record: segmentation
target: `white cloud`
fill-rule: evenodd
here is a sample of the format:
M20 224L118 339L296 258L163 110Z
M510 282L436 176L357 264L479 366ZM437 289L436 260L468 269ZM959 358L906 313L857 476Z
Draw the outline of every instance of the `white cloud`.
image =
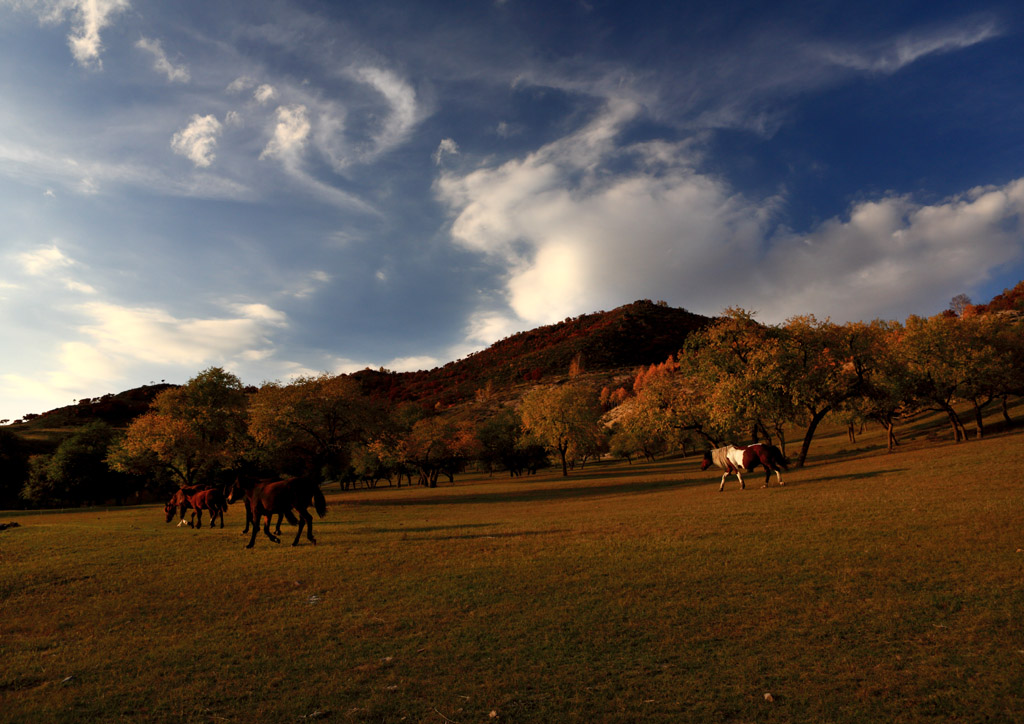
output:
M68 39L68 43L74 58L80 65L87 67L102 68L100 57L103 47L100 32L112 23L114 16L128 9L130 5L129 0L23 0L19 5L37 13L43 22L58 24L69 18L72 26Z
M279 106L276 111L276 122L271 139L261 154L259 158L277 158L283 161L294 163L304 148L311 131L311 127L306 106L302 105L294 106Z
M196 114L191 117L188 125L174 134L171 141L171 146L174 152L190 159L196 167L210 167L215 157L214 151L217 144L217 139L222 129L222 124L212 115L201 116Z
M234 308L238 316L219 318L178 318L161 309L148 307L129 307L101 302L82 304L79 308L91 321L79 329L91 342L90 346L114 359L196 367L237 356L252 349L264 349L267 345L266 333L269 328L286 324L285 315L262 304L249 304Z
M175 66L168 58L159 40L142 37L136 43L136 47L146 51L154 56L154 70L164 74L170 82L180 82L187 83L190 79L190 74L188 68L184 66Z
M848 221L833 219L804 234L772 234L783 199L747 199L721 180L695 170L693 147L686 144L638 144L617 148L617 133L631 117L630 105L611 105L588 126L523 158L460 175L442 174L435 189L454 214L451 231L454 243L483 254L505 270L505 296L511 315L493 309L473 315L466 339L489 342L510 329L530 327L641 298L662 298L709 315L735 304L758 310L766 321L780 321L794 314L813 312L842 320L889 315L918 299L949 297L948 288L960 289L984 279L991 270L1024 255L1024 179L1000 188L975 190L940 204L922 205L907 197L888 197L853 208ZM611 162L620 170L615 175L603 172Z
M445 138L440 142L438 147L433 155L434 164L439 166L445 154L457 155L460 152L457 144L452 138Z

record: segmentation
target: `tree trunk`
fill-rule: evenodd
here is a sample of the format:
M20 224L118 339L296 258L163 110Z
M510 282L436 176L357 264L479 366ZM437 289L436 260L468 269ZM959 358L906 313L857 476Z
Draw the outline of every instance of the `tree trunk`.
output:
M831 409L827 408L813 414L807 429L795 467L800 469L804 466L813 436L818 425Z
M1001 399L1001 409L1003 418L1006 423L1012 423L1012 419L1009 414L1008 405L1008 395L1003 395Z
M567 449L560 446L557 448L561 458L562 467L562 471L563 477L568 477L568 465L566 455L567 457Z
M984 433L984 429L982 407L975 399L973 403L976 427L976 439L982 439Z

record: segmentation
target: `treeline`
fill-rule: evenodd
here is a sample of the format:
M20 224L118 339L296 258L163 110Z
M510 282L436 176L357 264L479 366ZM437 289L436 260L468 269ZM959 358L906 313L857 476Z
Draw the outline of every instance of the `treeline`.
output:
M799 430L795 465L804 465L819 423L829 416L853 426L874 422L887 429L890 449L898 444L898 423L925 409L945 413L953 440L968 439L967 425L957 411L968 403L977 437L984 434L984 413L994 405L1010 420L1010 399L1024 394L1024 312L1014 309L983 314L967 304L962 309L929 318L911 317L904 323L881 321L840 324L800 315L781 325L761 325L746 310L730 309L715 322L685 336L681 349L662 363L637 369L617 386L594 387L577 357L561 384L533 386L519 401L500 403L491 383L478 388L474 401L449 408L389 400L368 393L355 376L326 374L251 388L221 368L206 369L183 386L160 391L148 410L120 432L100 422L88 425L64 441L52 455L29 456L14 434L0 429L0 505L65 506L121 500L141 488L164 494L179 486L228 484L239 471L266 476L310 474L348 487L381 483L435 486L472 466L481 471L524 476L554 462L566 476L572 468L609 453L623 459L763 440L787 447L787 431Z
M764 440L786 446L786 431L795 425L802 433L796 466L803 466L819 424L830 414L854 428L870 420L885 427L890 451L898 442L897 423L925 409L945 414L953 440L966 440L969 432L956 407L968 402L978 438L984 434L984 412L995 404L1009 423L1009 398L1024 395L1024 309L984 313L966 304L959 314L948 312L929 318L912 316L904 323L880 321L837 324L802 315L776 327L759 324L745 311L731 308L715 324L689 337L681 354L638 372L631 389L603 390L602 398L621 405L612 446L616 451L642 453L699 444L716 446L727 442Z

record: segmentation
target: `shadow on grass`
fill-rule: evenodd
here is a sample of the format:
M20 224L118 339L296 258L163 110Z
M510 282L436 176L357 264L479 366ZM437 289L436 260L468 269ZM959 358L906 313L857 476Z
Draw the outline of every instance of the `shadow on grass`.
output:
M861 480L866 480L889 475L894 475L908 472L907 468L898 468L900 469L878 470L838 475L832 475L810 478L799 479L795 484L787 480L786 487L815 483L853 482Z
M404 536L402 540L416 541L480 540L493 539L508 539L554 535L566 533L569 529L551 529L553 530L533 531L524 531L504 532L487 534L485 533L476 533L461 535L419 536Z
M395 500L352 501L357 506L376 506L387 507L444 505L474 503L501 503L579 499L630 494L643 494L699 484L706 484L705 480L691 480L685 481L679 480L638 481L607 485L588 485L582 481L578 486L564 487L523 488L519 490L490 493L473 493L442 495Z

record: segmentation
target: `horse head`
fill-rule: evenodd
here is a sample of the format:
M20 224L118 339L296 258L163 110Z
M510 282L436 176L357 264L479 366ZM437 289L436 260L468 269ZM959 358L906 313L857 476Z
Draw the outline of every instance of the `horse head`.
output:
M706 450L703 455L703 458L700 469L702 471L706 471L713 463L711 450Z
M172 500L165 504L165 513L166 515L165 522L170 522L174 516L177 510L177 507Z

